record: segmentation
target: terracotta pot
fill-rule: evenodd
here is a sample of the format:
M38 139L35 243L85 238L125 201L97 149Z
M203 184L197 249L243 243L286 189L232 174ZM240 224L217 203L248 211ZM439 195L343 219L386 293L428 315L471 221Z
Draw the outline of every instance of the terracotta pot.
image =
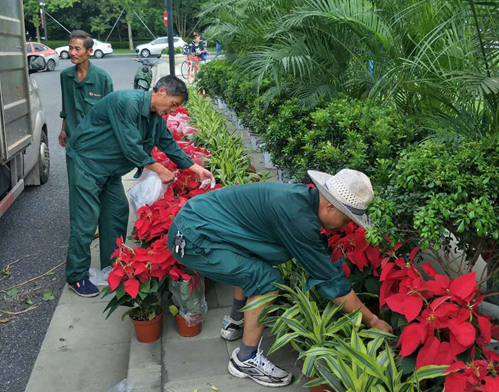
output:
M181 336L188 337L192 337L196 336L200 334L202 329L202 323L200 323L194 326L188 326L185 320L181 315L177 314L175 317L178 332Z
M334 392L331 388L331 387L325 384L324 385L320 385L315 387L309 387L309 391L312 392ZM311 381L315 379L319 377L307 377L307 381Z
M152 320L146 321L142 321L131 319L135 329L137 340L142 343L151 343L157 340L161 335L161 330L163 314L161 314Z

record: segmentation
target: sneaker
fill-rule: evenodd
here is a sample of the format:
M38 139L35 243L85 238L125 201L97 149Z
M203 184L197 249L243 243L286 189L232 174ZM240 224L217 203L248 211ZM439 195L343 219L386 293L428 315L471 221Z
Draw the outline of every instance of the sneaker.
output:
M69 287L77 294L82 297L93 297L98 296L100 292L98 288L92 283L90 281L88 277L85 277L76 282L70 283L69 282Z
M286 371L276 366L265 357L263 355L263 351L259 349L253 357L243 362L238 359L239 348L236 348L233 352L228 367L229 373L235 377L242 378L249 378L261 385L268 387L282 387L290 384L293 376L292 373Z
M244 318L239 321L235 321L229 316L225 315L222 321L221 337L226 340L233 341L239 339L243 336Z

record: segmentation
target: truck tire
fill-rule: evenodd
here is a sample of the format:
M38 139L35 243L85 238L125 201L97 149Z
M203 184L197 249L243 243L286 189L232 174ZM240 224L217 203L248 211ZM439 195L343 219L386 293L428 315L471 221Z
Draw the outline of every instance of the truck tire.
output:
M49 177L50 169L50 155L47 134L42 130L40 144L39 158L38 163L39 167L40 183L42 184L46 183Z

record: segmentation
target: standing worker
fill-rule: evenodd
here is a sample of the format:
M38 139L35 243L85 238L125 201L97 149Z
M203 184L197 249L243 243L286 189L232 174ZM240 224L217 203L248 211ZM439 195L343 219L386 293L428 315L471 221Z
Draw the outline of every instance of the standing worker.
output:
M165 76L158 81L152 92L137 90L123 90L112 93L100 100L81 122L72 134L66 147L69 184L70 222L70 236L66 269L66 278L69 285L79 296L92 297L99 294L98 288L90 282L88 277L91 260L90 245L98 223L100 230L100 257L101 269L111 265L111 255L116 247L116 238L126 237L129 209L122 182L122 176L135 168L139 168L136 177L146 168L156 172L164 185L175 180L175 175L153 159L150 154L155 145L164 153L181 169L189 169L199 176L200 180L214 179L209 171L194 163L177 144L167 127L163 116L170 113L188 99L188 91L184 82L173 76Z
M288 386L292 379L292 374L272 364L259 348L263 331L265 326L258 324L258 317L266 305L243 314L238 310L266 294L278 293L273 283L284 283L283 278L273 266L293 259L310 274L305 289L315 287L320 295L339 305L344 301L343 310L349 313L360 308L363 324L391 333L392 327L376 316L360 301L342 269L342 263L331 263L327 245L320 233L321 227L331 232L353 221L363 227L371 224L365 213L374 195L369 178L361 172L345 169L334 175L312 171L308 172L317 187L313 189L303 185L268 183L257 183L224 188L190 199L177 215L169 231L168 246L173 256L189 268L210 279L234 286L234 296L231 314L223 318L221 337L227 340L243 339L241 345L232 352L228 367L229 373L238 378L249 378L259 384L270 387Z
M106 71L94 65L89 61L89 57L93 52L93 40L89 34L80 30L75 30L70 34L69 41L69 54L71 61L75 66L64 69L60 74L60 78L62 97L62 110L59 115L63 120L61 131L59 137L59 144L64 148L76 128L81 121L98 101L113 91L113 83L110 74Z

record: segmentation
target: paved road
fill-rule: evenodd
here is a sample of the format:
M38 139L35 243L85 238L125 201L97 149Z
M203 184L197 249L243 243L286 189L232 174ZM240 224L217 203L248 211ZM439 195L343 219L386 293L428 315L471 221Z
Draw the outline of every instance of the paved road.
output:
M48 122L50 151L51 155L51 171L49 180L44 186L27 188L0 220L0 270L15 262L9 269L11 276L0 274L0 291L38 276L39 276L65 260L69 233L67 185L64 150L58 145L57 138L61 125L59 114L61 104L59 82L59 73L72 64L64 59L54 72L46 72L35 75L37 81ZM23 392L25 388L65 281L64 276L64 265L55 270L53 275L49 275L20 287L18 292L10 296L0 292L0 309L15 312L23 311L31 306L25 302L32 302L35 309L23 314L11 316L0 313L0 319L11 319L6 323L0 323L0 391ZM94 60L94 64L110 72L113 79L115 90L131 88L134 74L138 64L131 58L122 57ZM46 290L51 290L56 299L45 301L43 297Z

